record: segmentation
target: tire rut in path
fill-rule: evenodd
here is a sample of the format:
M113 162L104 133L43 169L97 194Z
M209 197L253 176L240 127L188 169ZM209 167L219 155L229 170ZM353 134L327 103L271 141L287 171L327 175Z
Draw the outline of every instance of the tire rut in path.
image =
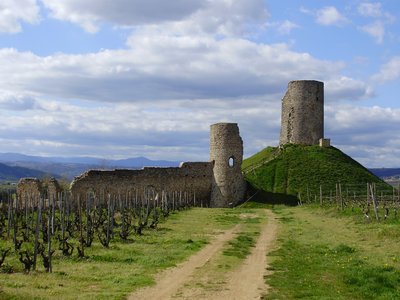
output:
M189 280L191 275L196 271L196 269L201 267L209 261L223 247L224 243L232 239L234 236L240 225L238 224L233 228L224 232L216 237L217 238L197 253L193 255L186 261L175 267L162 272L156 279L156 285L142 289L141 289L127 297L131 300L138 299L144 300L149 299L153 300L158 299L171 299L173 295L177 292L179 288L183 286L185 282Z
M222 291L218 291L214 293L207 294L205 298L214 300L223 299L240 300L255 299L259 299L268 292L269 287L265 282L265 276L268 276L271 272L267 271L268 263L267 254L273 249L277 233L278 223L272 211L266 210L268 221L262 229L256 244L252 251L239 268L233 271L230 275L227 283Z
M185 283L190 281L192 275L214 257L222 248L226 242L234 238L239 228L240 224L216 237L216 239L195 255L191 256L188 261L184 262L176 267L165 271L160 274L156 280L156 285L154 286L142 289L130 295L127 299L153 299L182 299L181 295L186 299L198 299L196 298L219 300L226 299L235 300L260 299L262 295L266 294L269 288L265 282L265 276L270 274L267 270L268 264L267 255L273 248L277 233L278 223L273 213L269 210L265 210L268 220L261 230L260 235L252 251L238 268L231 271L227 276L227 280L218 291L204 291L200 298L190 287L185 287Z

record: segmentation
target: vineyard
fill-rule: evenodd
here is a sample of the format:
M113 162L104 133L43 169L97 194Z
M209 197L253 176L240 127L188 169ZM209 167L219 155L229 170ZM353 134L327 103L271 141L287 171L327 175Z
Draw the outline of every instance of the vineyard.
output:
M146 229L155 229L160 221L164 222L172 212L183 210L187 210L197 202L195 193L184 191L164 191L158 193L150 187L142 191L133 191L123 195L115 195L103 192L100 196L89 192L85 197L73 198L69 192L61 192L50 199L45 194L38 197L27 195L23 199L19 199L14 191L2 191L0 197L0 273L28 272L40 269L52 273L54 260L72 257L85 259L85 250L91 247L94 242L98 242L105 248L109 248L113 242L132 242L135 236L141 236Z
M400 189L383 184L370 183L364 184L343 184L337 183L334 189L328 189L320 185L318 190L315 186L312 190L308 188L306 189L306 193L298 193L299 204L301 205L305 203L319 203L321 207L330 207L334 206L338 209L342 211L350 209L352 211L358 211L362 212L366 220L373 218L377 220L392 218L397 218L400 208Z

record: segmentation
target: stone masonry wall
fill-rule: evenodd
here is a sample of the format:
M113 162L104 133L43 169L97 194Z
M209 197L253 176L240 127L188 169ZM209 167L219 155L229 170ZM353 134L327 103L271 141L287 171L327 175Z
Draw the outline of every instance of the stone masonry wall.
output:
M124 197L137 191L140 195L146 188L152 187L158 194L162 191L171 192L177 192L181 191L192 192L196 194L196 203L213 207L228 207L234 205L243 199L245 193L246 185L241 170L243 155L243 143L239 133L238 125L234 123L219 123L211 126L210 145L210 162L187 162L176 168L146 168L139 170L117 170L109 171L91 170L75 178L71 185L72 198L86 197L87 193L92 192L98 195L112 194Z
M55 178L51 178L48 183L48 192L47 190L48 195L47 195L49 200L52 201L58 199L58 195L62 190L58 182Z
M93 192L98 195L110 194L117 195L124 197L129 193L136 193L136 190L139 194L145 189L150 187L154 188L156 192L161 193L161 191L173 192L186 191L195 193L197 203L209 204L209 197L211 192L212 174L212 164L207 162L183 162L180 167L166 168L158 168L154 167L137 170L116 170L110 171L90 170L75 178L71 185L71 194L75 200L78 196L85 197L88 192Z
M280 135L280 145L288 144L289 143L307 145L318 145L320 139L324 137L324 86L323 82L309 80L289 81L287 92L282 100L281 134Z
M228 207L236 204L243 199L246 188L246 184L242 174L241 167L243 156L243 142L239 133L239 126L235 123L219 123L211 125L210 136L210 161L214 163L213 172L213 181L211 197L211 207Z
M36 205L38 202L42 193L42 184L40 180L36 178L21 178L17 185L17 191L18 205L24 206L26 202L29 205Z
M17 185L17 196L19 200L17 205L25 205L25 201L29 205L37 205L39 200L41 196L45 197L44 206L48 205L49 201L57 200L58 193L62 190L58 182L55 178L51 178L48 182L47 191L45 189L42 181L36 178L21 178Z

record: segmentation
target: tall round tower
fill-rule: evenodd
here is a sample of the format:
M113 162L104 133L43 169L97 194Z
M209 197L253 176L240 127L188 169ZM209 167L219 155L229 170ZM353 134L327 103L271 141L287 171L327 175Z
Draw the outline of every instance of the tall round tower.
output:
M324 137L324 86L323 82L311 80L300 80L289 82L287 91L282 101L281 133L280 134L280 145L288 144L289 143L307 145L314 145L318 144L320 139Z
M211 125L210 136L210 161L214 162L213 171L213 180L210 205L212 207L229 207L236 204L243 199L245 193L246 185L242 174L241 167L243 156L243 142L239 134L239 129L237 123L219 123Z

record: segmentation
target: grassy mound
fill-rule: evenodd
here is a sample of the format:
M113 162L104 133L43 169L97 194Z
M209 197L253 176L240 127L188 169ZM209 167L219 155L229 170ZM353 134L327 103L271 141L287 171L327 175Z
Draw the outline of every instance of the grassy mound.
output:
M278 148L269 147L256 154L249 158L244 160L242 167L247 180L253 187L266 192L290 195L304 195L308 194L319 195L321 186L325 194L335 190L337 183L341 183L342 186L347 188L351 185L351 190L355 191L359 190L365 192L367 183L375 183L380 187L388 187L388 185L357 162L339 150L333 147L323 148L316 146L287 145L280 149Z

